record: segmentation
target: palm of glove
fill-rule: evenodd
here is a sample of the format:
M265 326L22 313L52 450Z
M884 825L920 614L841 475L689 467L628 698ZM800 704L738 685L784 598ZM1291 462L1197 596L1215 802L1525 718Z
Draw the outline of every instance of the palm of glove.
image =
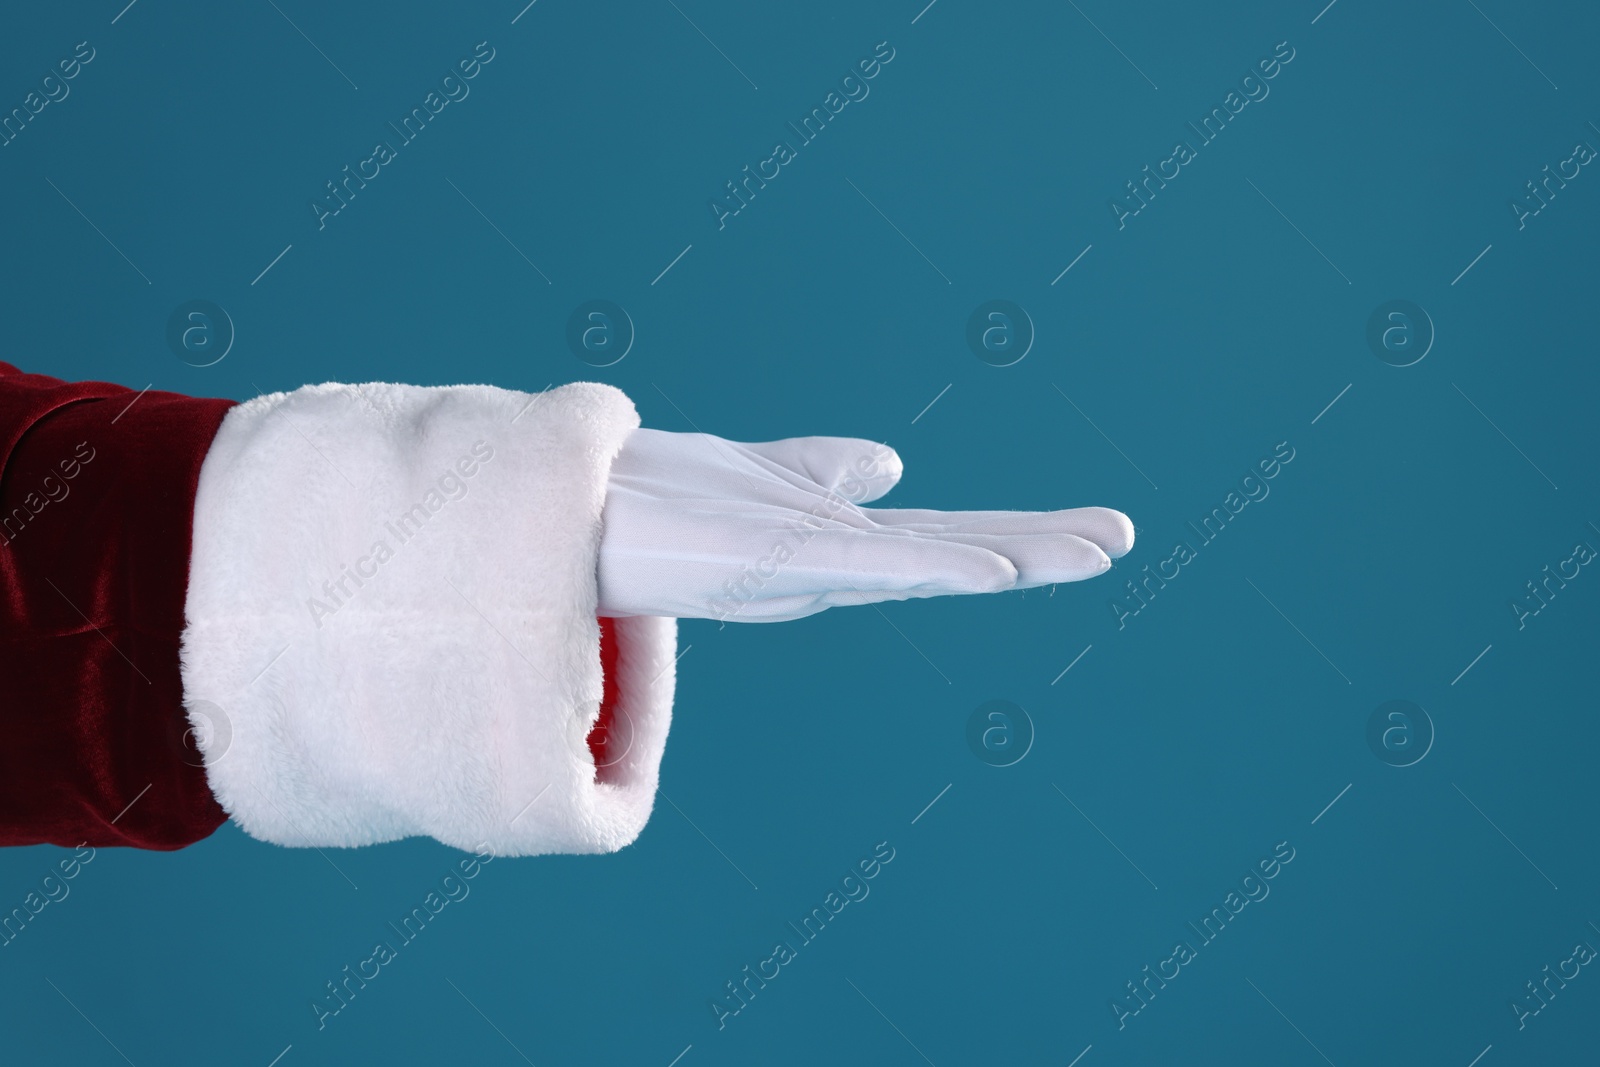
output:
M984 593L1081 580L1101 574L1133 545L1133 525L1122 512L1094 507L1048 512L986 511L952 512L861 507L884 496L899 480L903 466L893 450L871 440L813 436L762 443L737 443L710 435L638 429L630 435L610 469L599 558L599 611L604 616L654 616L769 622L793 620L835 606L963 593Z

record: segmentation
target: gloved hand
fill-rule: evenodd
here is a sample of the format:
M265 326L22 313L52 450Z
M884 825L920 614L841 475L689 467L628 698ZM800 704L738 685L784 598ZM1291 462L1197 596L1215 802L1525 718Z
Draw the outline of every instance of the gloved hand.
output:
M956 512L862 508L894 488L904 468L894 450L872 441L833 437L796 438L764 443L740 443L701 433L674 433L641 428L632 431L610 468L599 557L599 613L604 616L652 616L766 622L794 620L834 606L1034 587L1095 577L1133 547L1133 526L1122 512L1094 507L1048 512L990 511Z

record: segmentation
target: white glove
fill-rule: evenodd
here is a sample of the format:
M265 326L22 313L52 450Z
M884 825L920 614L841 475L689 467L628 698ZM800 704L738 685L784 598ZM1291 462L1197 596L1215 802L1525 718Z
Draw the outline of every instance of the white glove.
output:
M766 622L794 620L834 606L1034 587L1095 577L1132 548L1135 535L1130 520L1119 511L1093 507L1050 512L889 510L859 507L884 495L899 481L903 466L894 450L869 440L810 436L763 443L737 443L707 434L674 433L641 428L632 431L610 468L599 557L599 613L605 617L648 616Z

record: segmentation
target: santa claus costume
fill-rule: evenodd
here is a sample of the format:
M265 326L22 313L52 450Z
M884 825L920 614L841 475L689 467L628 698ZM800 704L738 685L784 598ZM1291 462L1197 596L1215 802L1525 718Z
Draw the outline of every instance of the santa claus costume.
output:
M673 699L675 619L648 617L598 619L595 573L608 465L638 418L629 399L612 387L581 382L534 396L490 387L316 386L238 404L95 382L66 383L0 363L0 655L6 742L0 746L0 844L120 845L173 850L207 837L229 816L254 837L284 845L359 845L418 835L503 855L614 851L636 838L650 812Z
M951 512L864 508L896 485L903 468L894 450L867 440L817 436L754 444L642 428L631 400L611 385L574 382L536 395L488 386L314 385L237 404L98 382L67 382L0 364L0 726L0 843L180 848L208 836L228 817L257 839L287 846L356 846L424 835L463 849L505 855L612 852L636 839L650 815L672 710L677 617L779 622L845 604L1031 587L1098 576L1134 543L1128 517L1102 507L1050 512Z

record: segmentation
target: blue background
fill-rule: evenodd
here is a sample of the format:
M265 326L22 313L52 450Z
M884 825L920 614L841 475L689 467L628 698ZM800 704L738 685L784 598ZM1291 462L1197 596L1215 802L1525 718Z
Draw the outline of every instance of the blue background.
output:
M584 378L620 385L650 426L750 440L837 433L889 441L906 460L901 506L1040 509L1100 503L1132 515L1141 540L1108 576L1059 589L836 610L783 626L683 624L678 702L656 812L637 844L614 856L497 860L323 1030L309 1005L445 875L459 855L426 839L325 855L259 844L231 826L175 855L104 850L0 955L0 1039L7 1062L644 1064L1017 1063L1540 1064L1594 1059L1600 980L1588 967L1520 1029L1511 999L1600 931L1593 772L1600 581L1587 567L1521 628L1510 603L1596 530L1594 300L1600 181L1588 166L1520 229L1508 202L1582 140L1598 145L1595 7L1551 2L1080 4L840 3L756 7L716 0L361 5L144 1L16 7L0 35L0 111L15 107L83 39L96 56L0 155L5 216L0 356L30 370L237 399L317 381L485 382L527 390ZM869 89L721 230L707 204L883 40L896 51ZM483 40L496 51L469 88L320 231L309 204ZM1120 230L1108 203L1285 40L1295 56L1220 136ZM710 1004L884 840L894 862L722 1030ZM1282 441L1295 450L1269 489L1123 626L1109 605ZM1119 1021L1112 1002L1283 841L1295 858L1146 1008ZM595 370L567 348L567 316L594 297L624 306L638 335L622 362ZM994 368L966 346L967 317L991 298L1026 308L1037 337L1024 360ZM193 298L223 306L237 334L224 360L196 369L166 344L168 316ZM1368 315L1393 298L1425 307L1437 337L1420 363L1392 367L1366 343ZM1425 708L1436 735L1421 762L1396 768L1366 742L1373 710L1398 698ZM974 708L1010 700L1021 762L996 768L966 741ZM0 909L18 905L65 851L39 847L0 854Z

